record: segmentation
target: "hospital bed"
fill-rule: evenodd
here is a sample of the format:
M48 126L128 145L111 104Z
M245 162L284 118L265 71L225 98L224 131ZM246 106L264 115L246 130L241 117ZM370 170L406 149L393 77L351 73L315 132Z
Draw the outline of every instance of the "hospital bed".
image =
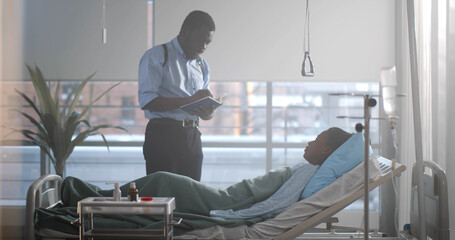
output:
M231 228L219 226L214 226L189 232L173 238L178 239L293 239L323 222L349 205L363 195L363 162L353 169L339 178L329 185L312 196L296 203L284 211L273 218L247 226L243 225ZM34 239L36 234L45 239L55 239L53 238L65 239L78 238L78 236L70 235L47 229L35 229L34 224L34 214L36 208L49 208L59 202L59 191L61 186L62 180L59 176L53 175L45 175L34 182L29 189L27 195L26 220L25 239ZM370 168L370 179L369 190L373 189L395 176L399 176L406 168L404 165L396 164L392 168L392 161L379 156L370 159L369 170Z
M315 215L309 219L297 225L291 229L282 234L275 239L290 239L296 237L300 235L307 230L314 227L322 221L317 219L325 220L337 213L349 205L356 200L363 196L364 190L362 183L361 188L326 209ZM392 168L392 162L384 158L380 157L377 158L380 169L380 173L373 178L368 187L370 191L396 176L400 176L407 168L403 165L399 165L395 164Z
M432 239L450 240L449 219L449 213L447 184L446 173L441 167L434 162L425 161L423 162L424 176L424 190L426 214L425 213L426 219L426 235ZM417 169L415 163L412 172L411 208L410 213L411 218L410 229L410 233L415 236L419 236L419 218L417 188Z

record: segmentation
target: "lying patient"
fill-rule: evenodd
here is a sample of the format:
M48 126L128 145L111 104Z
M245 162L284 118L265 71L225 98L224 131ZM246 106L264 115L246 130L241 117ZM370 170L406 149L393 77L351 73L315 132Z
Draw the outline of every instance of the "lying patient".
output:
M311 141L305 149L303 156L306 161L291 168L287 167L269 172L263 176L245 180L223 189L217 189L184 176L166 172L157 172L135 180L140 196L165 197L176 197L176 208L175 212L225 218L250 218L267 214L277 214L299 200L304 187L325 160L340 146L353 135L338 128L329 128L319 134L315 140ZM76 206L78 201L89 196L112 196L112 190L102 190L90 184L83 182L77 178L67 177L62 185L62 200L65 206ZM126 196L129 184L121 186L122 195Z
M319 134L315 140L308 143L303 156L307 162L301 163L292 167L292 176L271 196L265 200L254 204L254 205L248 208L235 211L234 209L218 210L214 210L210 211L210 215L214 217L229 218L250 218L260 216L266 214L270 214L279 213L283 211L288 207L295 203L301 198L301 194L307 184L319 168L336 149L352 136L352 135L339 128L331 128Z

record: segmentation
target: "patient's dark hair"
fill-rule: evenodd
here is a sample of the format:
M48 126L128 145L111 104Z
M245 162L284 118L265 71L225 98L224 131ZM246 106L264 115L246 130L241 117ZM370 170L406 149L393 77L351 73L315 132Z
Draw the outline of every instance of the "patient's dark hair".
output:
M328 136L327 145L333 148L333 150L337 149L339 147L353 135L353 134L347 132L337 127L332 127L327 130Z
M189 30L191 32L197 28L201 26L207 27L205 28L210 31L215 31L215 24L213 18L207 13L202 11L196 10L191 12L190 12L188 16L185 19L181 27L180 33L181 33L185 30Z

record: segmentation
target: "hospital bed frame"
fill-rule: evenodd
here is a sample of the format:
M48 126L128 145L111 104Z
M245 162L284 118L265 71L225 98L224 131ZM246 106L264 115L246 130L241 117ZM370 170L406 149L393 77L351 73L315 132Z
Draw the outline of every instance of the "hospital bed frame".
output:
M25 235L24 239L29 240L35 239L35 230L34 226L35 214L35 208L52 208L60 202L60 191L63 179L58 175L52 174L48 174L42 176L36 180L32 184L29 188L27 194L26 204L25 229Z
M285 232L279 236L274 239L277 240L282 240L293 239L310 230L319 224L325 221L335 214L339 212L352 203L364 195L364 187L362 187L356 191L342 200L318 213ZM406 169L405 165L397 164L392 168L392 162L384 158L378 158L379 163L381 168L381 174L377 180L370 182L369 187L370 191L384 183L394 177L400 176Z
M50 208L59 203L60 199L60 189L62 181L61 177L52 174L48 174L41 177L32 184L29 189L27 195L25 239L35 239L34 214L36 208ZM282 240L293 239L310 230L319 224L325 221L335 214L342 210L356 200L363 196L364 190L362 187L342 200L318 213L285 232L275 238L277 240ZM373 189L396 176L400 176L400 174L406 170L406 166L398 164L392 169L391 161L384 158L380 158L378 159L381 169L381 175L374 181L370 182L369 186L369 190ZM71 236L74 238L78 236Z
M426 212L425 217L426 235L432 239L448 240L450 239L448 195L446 173L436 162L424 161L423 164L423 172L425 204ZM419 219L417 177L417 168L415 163L414 165L412 175L412 186L410 218L410 233L415 236L420 236Z

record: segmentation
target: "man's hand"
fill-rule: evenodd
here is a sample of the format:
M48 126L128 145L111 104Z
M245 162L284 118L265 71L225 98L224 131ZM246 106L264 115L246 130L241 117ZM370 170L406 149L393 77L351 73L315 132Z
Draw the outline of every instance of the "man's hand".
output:
M203 90L198 90L195 94L191 96L192 100L192 102L193 102L206 97L213 97L213 96L210 91L206 89L201 89Z
M205 120L209 120L213 117L213 113L216 107L213 104L210 108L206 108L202 106L201 106L190 112L190 114L199 116L201 119ZM199 90L192 96L191 96L193 99L193 102L206 97L213 97L213 96L209 90L205 89L201 90Z
M191 111L189 112L190 114L199 116L201 119L205 120L209 120L213 117L213 113L216 107L213 104L210 108L206 108L202 106L200 106L194 109L194 111Z

